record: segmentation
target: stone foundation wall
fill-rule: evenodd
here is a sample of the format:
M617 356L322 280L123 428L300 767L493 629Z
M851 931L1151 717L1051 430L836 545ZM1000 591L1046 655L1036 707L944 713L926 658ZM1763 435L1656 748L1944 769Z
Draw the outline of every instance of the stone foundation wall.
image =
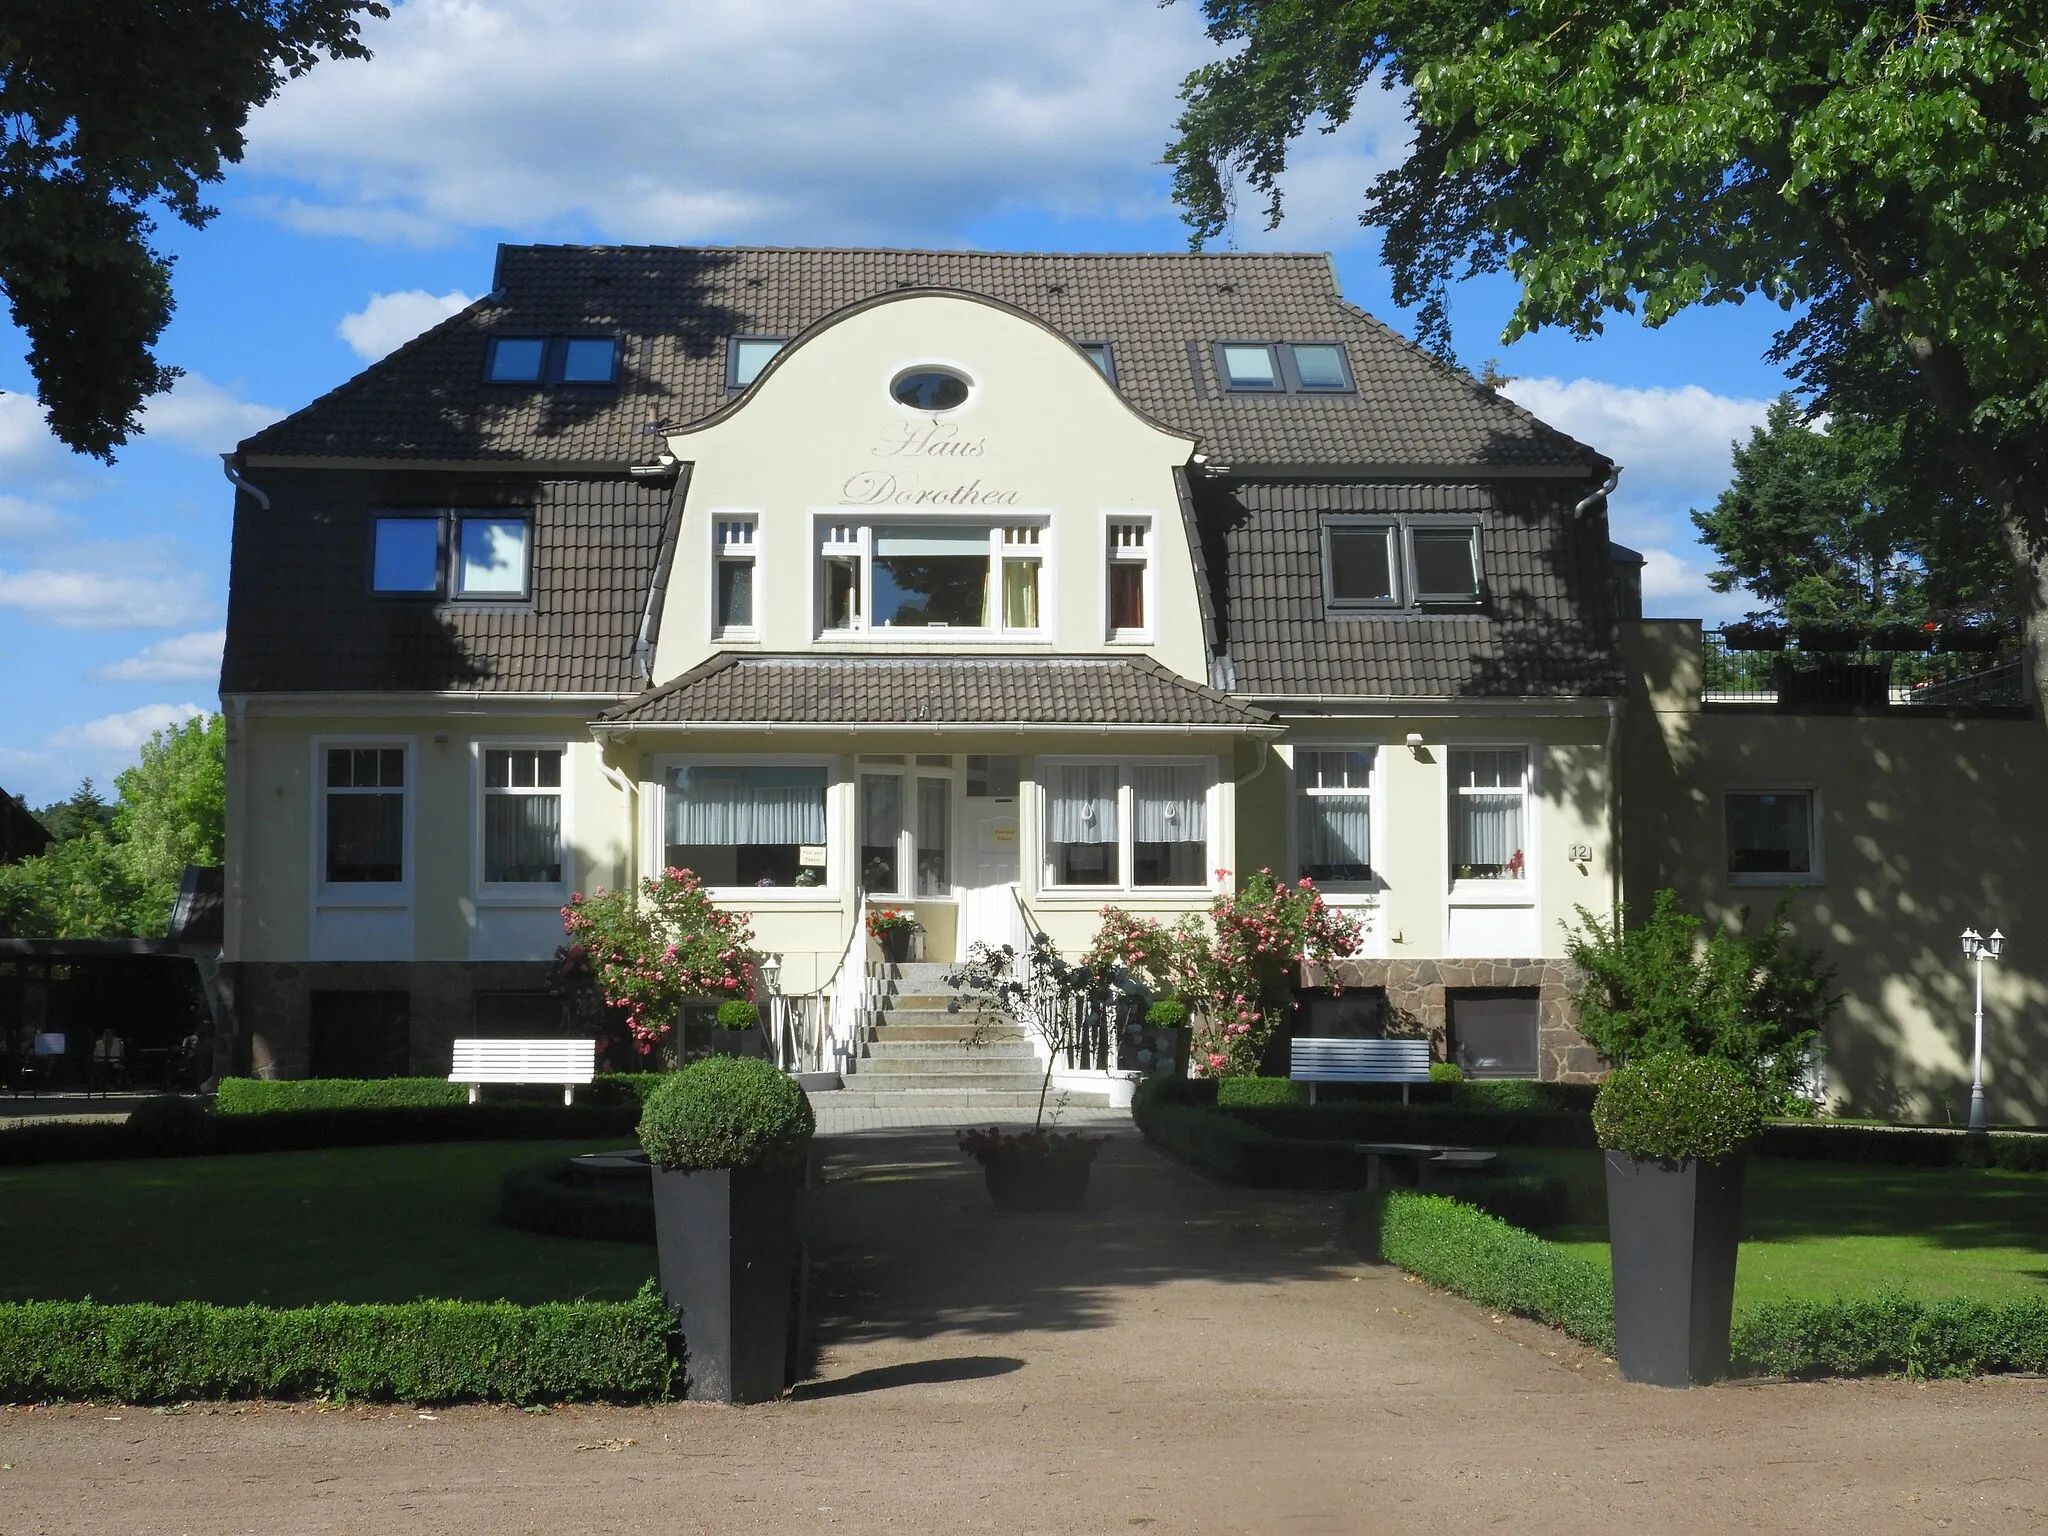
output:
M224 967L232 1000L227 1029L216 1040L216 1074L269 1078L304 1078L310 1069L310 999L314 990L370 990L404 992L411 996L407 1070L413 1075L445 1075L451 1067L453 1040L476 1033L475 996L480 992L545 991L554 966L542 962L322 962L318 963L244 962Z
M1605 1078L1605 1065L1577 1031L1570 996L1576 975L1567 962L1553 959L1506 958L1494 959L1352 960L1335 967L1335 980L1345 987L1382 988L1397 1017L1429 1034L1436 1059L1447 1059L1448 991L1497 988L1532 989L1538 993L1538 1056L1541 1081L1592 1082Z

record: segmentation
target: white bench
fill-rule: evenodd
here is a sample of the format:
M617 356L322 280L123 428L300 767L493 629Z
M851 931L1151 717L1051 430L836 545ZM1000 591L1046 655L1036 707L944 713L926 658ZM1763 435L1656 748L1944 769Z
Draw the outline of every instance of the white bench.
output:
M1431 1057L1429 1040L1418 1038L1350 1038L1296 1037L1291 1041L1290 1078L1310 1084L1310 1102L1315 1102L1316 1083L1328 1082L1400 1083L1403 1102L1407 1104L1409 1084L1428 1082Z
M469 1102L478 1103L481 1084L560 1084L565 1105L573 1105L575 1087L592 1083L595 1073L596 1041L586 1039L458 1039L453 1042L453 1067L448 1081L469 1084Z

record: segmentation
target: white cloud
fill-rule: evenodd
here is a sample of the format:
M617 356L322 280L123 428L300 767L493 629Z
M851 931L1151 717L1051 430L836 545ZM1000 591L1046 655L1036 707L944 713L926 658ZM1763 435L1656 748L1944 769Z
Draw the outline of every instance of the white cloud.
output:
M34 620L74 629L165 628L191 623L205 616L209 607L200 582L191 576L98 569L0 569L0 608L14 609Z
M0 541L17 542L40 541L57 535L68 527L70 520L45 502L0 494Z
M1161 162L1185 73L1216 56L1197 7L1140 0L892 0L790 0L770 6L736 0L414 0L365 30L375 61L326 66L291 84L251 124L250 170L294 180L272 215L299 227L423 241L474 228L595 232L620 241L784 240L802 242L953 241L974 222L1025 205L1063 214L1168 213Z
M105 716L57 731L49 739L50 747L61 750L93 749L105 751L134 753L158 731L211 712L200 705L159 703Z
M189 373L178 379L171 390L146 401L140 418L144 433L207 453L222 453L232 450L238 442L286 414L282 409L247 401L196 373Z
M224 629L188 633L150 644L137 654L102 667L96 675L101 681L210 681L219 675L225 635Z
M0 390L0 483L14 488L31 489L42 495L71 493L80 487L83 471L96 470L99 466L72 453L50 433L43 409L33 396Z
M1708 501L1726 484L1731 472L1730 448L1765 421L1769 400L1718 395L1699 386L1630 388L1584 378L1571 380L1537 377L1515 379L1502 392L1547 422L1595 448L1625 467L1624 484L1705 489Z
M373 294L363 309L344 316L335 332L364 360L378 360L425 330L474 303L473 297L456 289L438 296L418 288L397 292Z

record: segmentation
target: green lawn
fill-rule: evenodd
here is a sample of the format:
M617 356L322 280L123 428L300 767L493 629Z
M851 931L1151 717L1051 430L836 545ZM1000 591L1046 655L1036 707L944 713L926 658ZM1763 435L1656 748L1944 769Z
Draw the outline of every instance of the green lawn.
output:
M614 1142L462 1143L0 1169L0 1300L92 1298L103 1302L192 1300L290 1305L327 1301L392 1302L422 1298L517 1301L629 1298L653 1272L651 1248L525 1233L495 1221L498 1176L517 1165L619 1145Z
M1967 1294L1989 1299L2048 1292L2048 1175L1982 1170L1906 1168L1754 1158L1749 1161L1737 1285L1738 1307L1800 1297L1869 1294L1893 1287L1924 1297ZM1607 1229L1601 1153L1519 1149L1510 1155L1518 1166L1555 1168L1571 1185L1575 1223L1546 1235L1605 1264Z

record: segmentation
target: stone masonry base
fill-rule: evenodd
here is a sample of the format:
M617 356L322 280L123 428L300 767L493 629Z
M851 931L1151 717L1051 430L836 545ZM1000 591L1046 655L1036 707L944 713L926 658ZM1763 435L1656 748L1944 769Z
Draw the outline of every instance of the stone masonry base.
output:
M1572 968L1562 960L1504 958L1496 959L1351 960L1336 966L1334 979L1346 987L1384 988L1391 1010L1430 1035L1435 1057L1444 1060L1449 1016L1447 993L1465 989L1534 989L1538 998L1538 1075L1543 1081L1596 1082L1605 1077L1605 1065L1577 1031L1570 995L1575 980Z

